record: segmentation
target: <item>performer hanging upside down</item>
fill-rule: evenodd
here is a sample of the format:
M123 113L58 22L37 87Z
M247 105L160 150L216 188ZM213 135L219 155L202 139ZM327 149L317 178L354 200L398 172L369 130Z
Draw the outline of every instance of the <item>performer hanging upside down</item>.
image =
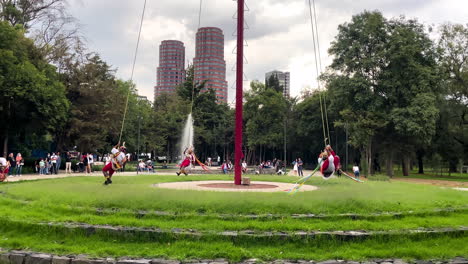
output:
M335 170L334 159L333 155L332 155L326 151L325 151L320 154L321 159L320 157L319 159L320 165L320 170L322 174L324 179L329 179L329 177L333 174Z
M330 145L327 145L325 149L326 150L328 154L333 156L334 161L335 173L336 171L339 177L341 174L341 168L340 159L339 157L334 151Z
M0 182L3 182L6 178L9 171L10 166L10 162L6 159L4 157L0 157Z
M117 145L112 148L110 158L111 158L111 162L110 162L102 169L104 176L107 180L103 183L106 185L111 184L112 182L111 178L115 171L116 171L122 168L125 163L127 162L126 153L125 142L120 147L120 141Z
M185 159L183 161L180 165L180 169L178 173L177 171L176 173L178 177L181 173L184 173L187 177L188 173L188 168L192 165L190 164L195 163L196 159L194 152L192 147L188 147L184 152Z

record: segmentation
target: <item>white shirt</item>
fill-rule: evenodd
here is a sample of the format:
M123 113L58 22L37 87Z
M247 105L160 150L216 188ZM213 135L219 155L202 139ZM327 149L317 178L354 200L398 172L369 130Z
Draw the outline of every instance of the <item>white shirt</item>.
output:
M50 157L52 158L50 158L52 163L56 163L57 161L57 157L55 154Z
M114 148L111 151L111 153L115 155L115 154L119 153L119 155L114 158L120 163L123 162L124 158L125 160L125 155L124 153L119 151L118 149Z
M242 168L247 168L247 163L243 162L242 164Z
M7 165L7 161L4 157L0 157L0 165L5 166Z
M359 167L357 166L353 166L353 172L359 172Z
M92 163L95 161L93 159L93 155L88 155L88 163Z

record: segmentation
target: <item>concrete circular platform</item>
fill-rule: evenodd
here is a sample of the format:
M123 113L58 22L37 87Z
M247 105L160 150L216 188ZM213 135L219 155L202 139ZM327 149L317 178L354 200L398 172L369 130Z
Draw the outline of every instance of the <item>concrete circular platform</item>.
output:
M250 185L236 185L231 181L188 181L184 182L174 182L154 184L152 186L156 188L172 189L181 190L194 190L209 191L232 192L285 192L289 190L294 187L294 184L288 183L274 182L252 181ZM309 185L304 185L298 190L302 192L305 191L313 191L318 189L318 187Z

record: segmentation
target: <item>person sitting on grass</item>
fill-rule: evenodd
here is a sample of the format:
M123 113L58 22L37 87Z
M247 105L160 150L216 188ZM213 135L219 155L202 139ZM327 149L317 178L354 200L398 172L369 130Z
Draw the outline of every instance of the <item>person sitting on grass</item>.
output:
M105 178L106 178L104 185L112 184L112 179L111 181L112 176L115 172L116 171L122 168L123 166L127 161L127 159L125 153L126 153L125 142L120 147L120 141L117 145L112 148L111 153L111 162L105 166L102 170Z

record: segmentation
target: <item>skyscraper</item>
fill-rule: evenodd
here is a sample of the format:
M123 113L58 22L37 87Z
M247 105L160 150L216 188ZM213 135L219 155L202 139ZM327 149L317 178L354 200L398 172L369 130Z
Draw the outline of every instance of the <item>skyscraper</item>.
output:
M194 60L194 79L195 83L200 83L206 80L205 88L210 88L215 91L218 102L227 102L227 93L228 95L226 76L226 63L224 59L224 36L221 29L214 27L203 27L198 29L196 36L196 52Z
M288 97L290 96L290 72L283 72L275 70L274 71L268 72L265 74L265 78L266 82L271 76L275 76L278 79L279 85L283 87L283 96Z
M174 40L165 40L160 43L159 49L159 67L157 67L157 84L155 87L155 99L162 93L175 93L175 89L177 85L181 84L185 79L185 50L184 43L180 41Z

